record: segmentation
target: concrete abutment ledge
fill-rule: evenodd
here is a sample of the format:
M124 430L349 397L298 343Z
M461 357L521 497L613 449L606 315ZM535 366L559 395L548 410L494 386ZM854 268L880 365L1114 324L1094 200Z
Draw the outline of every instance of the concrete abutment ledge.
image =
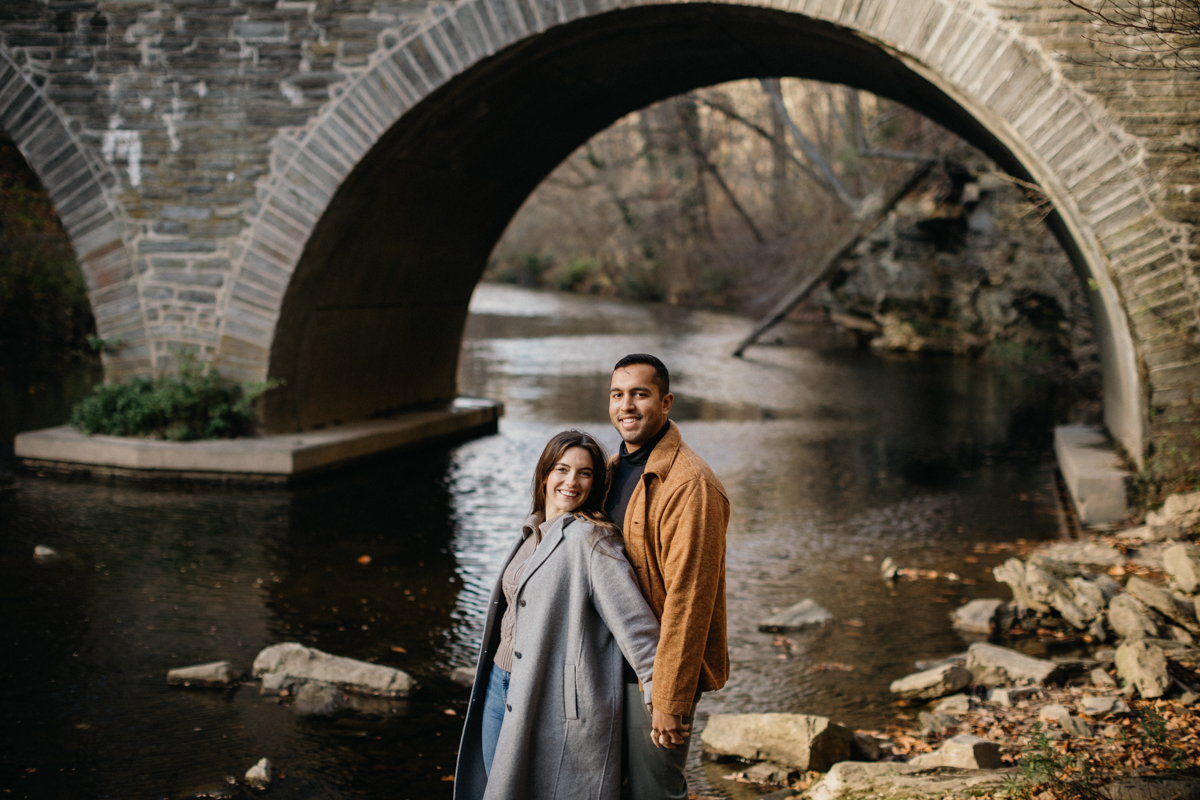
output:
M287 484L398 451L441 442L459 440L495 433L503 408L500 402L475 398L459 398L444 408L407 412L392 417L345 424L309 432L210 441L174 442L137 438L83 434L68 425L17 434L13 451L27 469L88 477L140 480L225 483Z
M1130 474L1123 466L1110 440L1100 429L1088 426L1056 426L1054 442L1057 461L1080 522L1086 526L1110 525L1124 520L1130 512L1127 502L1127 490Z

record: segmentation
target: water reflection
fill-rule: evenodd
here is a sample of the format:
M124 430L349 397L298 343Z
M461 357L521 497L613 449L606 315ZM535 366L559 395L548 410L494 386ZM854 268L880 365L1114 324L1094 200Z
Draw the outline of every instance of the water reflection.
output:
M826 714L854 726L878 727L896 716L886 686L919 659L939 657L965 647L947 623L949 609L968 598L1001 594L986 571L1001 555L964 563L975 542L1049 537L1056 534L1049 428L1065 400L1053 387L957 361L893 359L829 348L762 347L744 361L727 357L748 323L732 317L485 286L476 292L461 364L461 391L504 400L507 411L498 435L447 448L433 448L291 490L168 489L19 478L0 498L0 598L6 606L3 701L11 721L0 735L0 781L17 796L173 797L237 774L265 755L287 776L272 792L280 798L446 797L466 692L444 677L449 668L473 661L492 582L529 503L529 475L547 437L564 427L585 427L613 448L618 441L607 420L608 369L625 352L656 351L672 366L677 418L687 441L709 461L729 491L733 512L728 541L728 598L733 675L728 688L705 698L701 711L797 711ZM225 658L245 669L263 645L291 640L410 671L422 684L413 698L373 713L304 718L246 685L231 692L183 691L164 685L170 667ZM837 619L825 629L779 638L756 631L757 620L806 596L818 599ZM905 566L958 572L964 580L883 584L877 565L888 554ZM64 558L42 566L30 558L38 543L56 548ZM710 781L723 790L722 768L710 767Z

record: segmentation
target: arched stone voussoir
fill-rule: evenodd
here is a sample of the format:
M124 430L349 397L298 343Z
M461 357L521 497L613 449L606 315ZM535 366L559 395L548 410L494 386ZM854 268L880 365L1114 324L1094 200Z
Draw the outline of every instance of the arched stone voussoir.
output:
M146 374L152 370L144 317L133 260L127 243L131 229L110 191L117 181L108 168L78 137L66 119L33 79L21 69L5 49L0 47L0 127L11 137L51 198L74 249L88 291L98 333L113 346L103 354L106 377L111 380Z
M1132 455L1145 451L1147 391L1119 286L1132 234L1154 241L1166 237L1142 162L1142 147L1099 103L1066 80L1054 58L986 4L964 0L776 0L744 3L629 0L464 0L432 9L424 24L403 35L384 32L381 47L298 136L281 145L239 263L228 304L244 302L275 323L265 350L262 337L239 334L227 307L219 363L254 377L275 376L289 382L269 414L275 427L288 430L451 397L465 303L493 245L524 198L563 157L622 115L691 88L739 78L790 76L845 83L903 102L975 143L1015 176L1039 184L1055 206L1050 222L1088 284L1101 343L1108 427Z

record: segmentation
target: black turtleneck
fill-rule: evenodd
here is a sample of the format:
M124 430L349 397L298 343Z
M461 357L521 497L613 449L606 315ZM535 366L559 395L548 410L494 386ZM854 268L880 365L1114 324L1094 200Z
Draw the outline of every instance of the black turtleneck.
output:
M657 433L634 452L630 453L625 442L621 443L619 452L620 456L612 486L610 487L605 505L605 512L613 522L623 527L627 507L634 491L643 474L650 455L654 448L665 435L671 425L668 419Z

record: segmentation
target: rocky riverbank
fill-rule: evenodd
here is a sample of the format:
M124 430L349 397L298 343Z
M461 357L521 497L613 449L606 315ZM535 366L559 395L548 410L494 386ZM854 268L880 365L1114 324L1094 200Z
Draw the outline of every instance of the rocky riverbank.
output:
M955 628L973 643L966 650L894 681L898 723L884 731L850 731L826 718L795 714L713 715L700 738L709 757L756 762L729 774L731 780L761 785L771 798L989 798L1145 800L1200 798L1200 546L1200 493L1173 497L1140 526L1025 550L991 571L1012 596L971 600L951 614ZM807 600L763 622L761 630L787 630L828 621L819 606ZM881 568L884 581L921 576L886 559ZM1073 654L1039 659L1021 651L1045 651L1047 645Z

